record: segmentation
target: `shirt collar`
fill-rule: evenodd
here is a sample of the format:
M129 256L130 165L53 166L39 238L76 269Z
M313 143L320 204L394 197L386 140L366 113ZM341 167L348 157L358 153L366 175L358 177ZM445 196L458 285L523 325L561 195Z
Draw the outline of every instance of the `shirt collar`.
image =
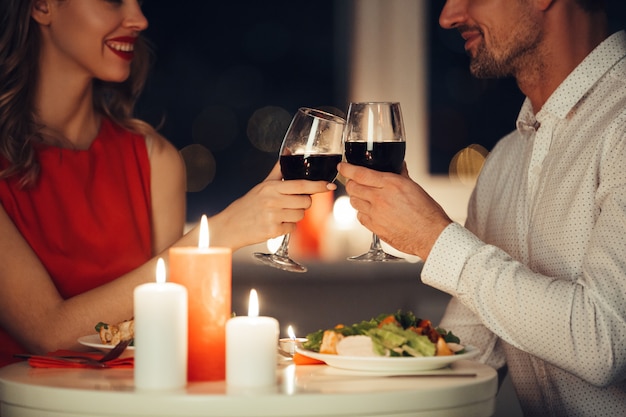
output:
M539 123L536 118L530 101L527 97L523 103L516 122L517 130L521 133L536 131L538 127Z
M591 52L570 74L553 93L539 112L535 115L527 97L517 118L517 127L519 131L535 130L546 113L552 114L561 119L565 119L570 112L585 96L592 87L620 60L626 56L626 31L619 31L606 39Z

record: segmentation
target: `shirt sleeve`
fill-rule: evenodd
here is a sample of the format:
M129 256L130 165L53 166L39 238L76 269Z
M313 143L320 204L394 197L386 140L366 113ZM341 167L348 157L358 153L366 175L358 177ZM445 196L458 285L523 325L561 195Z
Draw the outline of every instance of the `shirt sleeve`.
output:
M460 338L463 345L476 347L480 353L478 361L486 364L496 369L502 368L506 363L504 352L500 344L498 336L485 327L477 316L456 298L452 298L447 305L444 315L440 324L441 327L448 330L452 330L455 335Z
M471 233L463 233L463 228L456 222L447 227L437 241L422 271L422 281L427 284L446 292L454 296L450 301L440 324L444 328L451 330L459 337L463 344L470 345L478 348L481 353L479 361L487 364L497 369L503 366L505 361L503 352L497 346L498 336L484 325L477 314L459 300L455 294L459 279L465 263L471 252L481 244L480 240Z
M442 325L458 333L462 339L477 344L483 353L482 360L497 367L502 359L496 347L496 336L518 348L566 370L595 385L603 386L624 379L626 363L626 351L623 347L626 334L624 303L621 294L626 293L626 264L611 246L616 244L615 238L626 235L626 201L615 202L618 195L626 195L626 189L612 192L612 202L606 202L585 263L585 276L577 280L567 281L537 274L495 246L486 244L461 225L453 223L444 230L431 251L422 271L422 282L448 293L457 299L448 309ZM616 224L617 219L622 219L621 224Z

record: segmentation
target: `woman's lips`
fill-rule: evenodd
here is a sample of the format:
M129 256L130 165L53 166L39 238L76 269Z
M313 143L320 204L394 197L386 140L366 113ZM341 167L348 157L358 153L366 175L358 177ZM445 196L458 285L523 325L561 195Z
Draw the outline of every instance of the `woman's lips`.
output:
M137 38L125 36L123 37L119 37L106 40L105 44L113 53L122 58L129 61L133 59L134 53L134 45Z

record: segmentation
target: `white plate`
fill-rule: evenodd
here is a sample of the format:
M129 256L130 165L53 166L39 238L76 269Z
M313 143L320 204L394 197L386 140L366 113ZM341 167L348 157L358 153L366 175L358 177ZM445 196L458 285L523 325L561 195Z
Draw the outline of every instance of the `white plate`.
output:
M104 352L114 349L115 345L111 345L103 344L98 334L94 334L81 337L78 340L79 343L85 346L91 347ZM121 357L125 357L134 356L134 347L129 345L121 356Z
M305 356L325 362L329 366L342 369L362 371L405 372L425 371L443 368L458 360L473 358L479 352L477 348L470 346L465 346L465 353L447 356L419 357L371 357L347 356L328 354L322 354L308 350L297 348L297 352Z

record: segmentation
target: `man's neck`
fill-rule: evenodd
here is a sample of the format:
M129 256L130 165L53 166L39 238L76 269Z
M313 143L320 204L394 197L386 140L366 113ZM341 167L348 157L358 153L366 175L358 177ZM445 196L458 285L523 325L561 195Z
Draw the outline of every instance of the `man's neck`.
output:
M609 36L607 19L604 13L588 14L569 3L565 2L565 5L557 2L550 11L545 14L545 37L536 63L526 68L522 68L516 76L517 83L522 92L530 99L535 113L539 112L547 100L558 87L581 62L603 41Z

